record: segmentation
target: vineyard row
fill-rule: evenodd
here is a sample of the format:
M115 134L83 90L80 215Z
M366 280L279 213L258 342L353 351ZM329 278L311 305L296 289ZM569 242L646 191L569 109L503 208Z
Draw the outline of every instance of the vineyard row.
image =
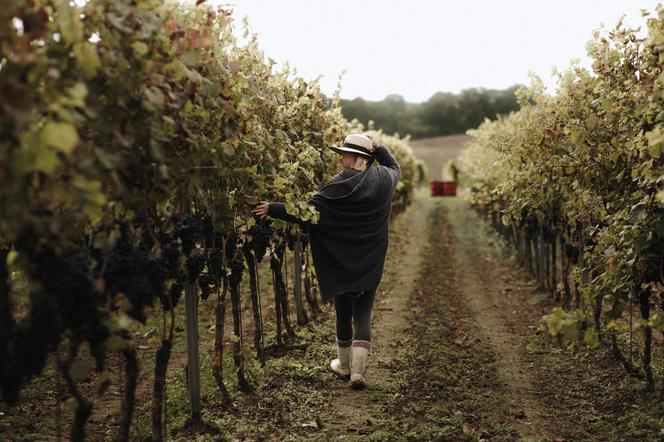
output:
M561 305L545 318L549 331L561 342L573 343L581 341L594 348L608 338L615 355L630 372L645 379L649 390L656 388L651 361L654 331L664 332L664 151L664 9L660 7L647 19L647 35L619 24L609 33L596 32L587 47L592 63L592 71L574 65L558 75L558 92L554 95L547 94L539 78L517 93L520 110L469 132L476 139L461 159L462 178L468 185L471 202L516 249L523 263ZM642 349L639 366L633 364L631 345L635 330L641 330Z
M82 440L94 404L83 392L80 380L86 377L77 359L85 343L94 357L97 379L112 379L109 354L120 354L124 361L124 385L118 439L127 441L134 412L139 357L132 330L137 321L145 323L150 312L163 315L154 368L152 439L163 440L164 387L176 329L174 309L184 293L187 310L190 389L196 377L196 297L218 296L214 375L223 397L230 402L222 371L226 296L230 294L234 322L232 354L241 391L253 388L246 376L240 311L242 278L247 273L256 328L254 339L258 361L265 362L257 267L268 256L274 280L277 332L275 345L283 346L281 326L292 336L283 262L287 245L295 251L296 270L308 262L306 232L280 221L270 222L253 218L247 208L258 200L284 201L290 214L315 222L318 213L305 201L339 169L338 156L327 147L341 142L346 134L365 130L360 124L342 118L338 95L329 100L315 81L307 82L286 68L278 72L250 34L242 45L233 35L233 19L229 10L154 0L92 0L79 7L68 1L29 2L9 0L0 9L0 348L0 400L14 405L22 389L43 370L49 357L55 357L57 369L76 404L71 440ZM417 168L406 138L372 131L390 150L401 166L401 178L392 204L396 213L407 205L416 182ZM308 266L304 269L305 300L315 312L315 282ZM194 387L191 398L193 420L201 419ZM304 303L300 296L297 300L298 320L302 322Z

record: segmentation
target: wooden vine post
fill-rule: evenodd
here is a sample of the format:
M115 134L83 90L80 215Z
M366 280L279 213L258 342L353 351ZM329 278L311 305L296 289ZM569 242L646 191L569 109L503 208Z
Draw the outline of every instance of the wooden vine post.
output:
M197 288L194 284L188 283L185 287L185 303L186 325L187 351L188 361L187 366L188 384L190 403L190 415L192 423L200 423L201 419L200 394L200 376L199 357L198 334L197 295Z
M546 290L547 272L546 262L548 250L546 244L543 233L540 230L540 234L538 236L538 246L539 252L538 256L539 260L539 274L538 283L543 290Z
M305 324L302 295L302 275L301 271L302 259L302 247L300 233L298 230L295 238L294 247L294 290L296 305L297 324L301 326Z
M188 277L184 288L185 294L185 311L186 321L185 322L187 346L187 375L190 404L190 416L192 424L196 424L201 422L200 390L200 376L199 355L198 332L198 309L197 290L198 286L195 281L191 282ZM187 214L191 211L189 201L185 200L183 205Z

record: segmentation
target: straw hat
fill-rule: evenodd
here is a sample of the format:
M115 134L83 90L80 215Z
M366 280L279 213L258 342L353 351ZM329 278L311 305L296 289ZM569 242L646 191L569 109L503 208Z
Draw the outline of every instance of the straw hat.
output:
M374 158L372 140L366 136L361 134L351 134L346 137L342 146L330 146L331 149L340 154L347 152L356 154L371 158Z

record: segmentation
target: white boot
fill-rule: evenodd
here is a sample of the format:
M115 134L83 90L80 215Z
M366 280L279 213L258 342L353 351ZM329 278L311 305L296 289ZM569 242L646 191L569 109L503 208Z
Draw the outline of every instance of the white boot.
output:
M338 358L333 359L330 364L330 369L336 374L344 379L348 379L350 375L351 350L350 346L346 347L342 347L338 346L337 349L338 354Z
M356 389L363 389L366 385L364 377L365 373L369 349L361 346L352 346L352 354L350 374L351 388Z

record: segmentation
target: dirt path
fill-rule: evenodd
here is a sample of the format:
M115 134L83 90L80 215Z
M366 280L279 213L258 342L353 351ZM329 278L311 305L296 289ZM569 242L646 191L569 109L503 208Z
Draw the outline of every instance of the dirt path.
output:
M534 291L536 287L528 282L526 277L514 269L502 255L498 254L483 230L484 225L462 201L455 199L445 204L443 217L447 239L455 267L454 277L465 304L479 328L480 338L487 341L496 355L498 376L502 383L515 419L514 424L521 434L548 439L554 438L553 425L559 426L562 422L549 422L546 417L546 400L535 386L533 364L524 360L523 355L527 350L521 334L532 334L537 325L536 321L541 315L529 308L535 298L526 299L515 295L513 287L515 283Z
M329 392L335 398L334 417L327 422L326 438L341 438L370 435L378 440L421 439L457 440L468 437L514 440L525 436L530 440L553 440L543 398L539 396L531 378L532 365L521 357L525 344L513 336L518 326L511 318L532 325L531 311L526 317L509 314L515 309L504 280L510 280L511 267L496 264L499 255L486 242L481 223L461 200L435 200L420 192L413 206L393 227L388 262L375 308L372 349L368 374L369 388L363 392L351 391L344 382L337 382Z
M540 388L542 374L531 354L533 337L541 335L536 328L547 307L539 304L536 288L531 280L497 248L483 221L459 198L433 200L421 192L412 208L393 230L394 252L399 252L399 260L390 255L383 286L373 323L374 338L369 391L361 393L349 391L344 384L333 392L339 398L338 413L342 420L335 420L328 435L371 434L380 439L426 439L457 440L461 438L501 440L565 440L560 431L583 433L573 421L551 412L550 396Z

